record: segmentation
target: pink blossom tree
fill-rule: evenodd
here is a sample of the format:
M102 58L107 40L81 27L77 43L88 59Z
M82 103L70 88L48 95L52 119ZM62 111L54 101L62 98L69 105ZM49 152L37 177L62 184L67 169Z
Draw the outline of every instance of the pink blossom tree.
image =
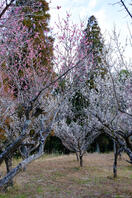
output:
M1 32L1 38L0 45L1 49L0 56L1 89L1 92L4 96L9 97L10 101L14 108L8 111L8 116L14 121L10 123L10 127L14 132L12 141L8 141L9 135L9 129L5 128L3 121L2 127L5 129L5 133L7 137L8 144L0 155L1 164L4 159L11 157L18 148L26 159L21 162L18 166L8 172L6 176L0 181L0 185L2 188L8 185L10 180L21 170L22 170L24 166L43 154L43 150L44 144L45 139L50 132L50 128L52 124L52 121L49 123L48 128L44 127L44 120L45 120L41 114L44 110L40 109L40 102L43 107L44 102L50 91L49 86L52 82L52 74L54 74L54 71L49 74L49 70L45 67L39 69L39 65L41 65L42 55L40 47L43 46L44 47L52 44L50 42L46 43L43 39L41 42L41 46L34 44L34 39L39 39L40 35L36 33L32 39L31 37L31 33L27 27L23 25L24 15L20 6L15 8L10 7L10 12L8 9L8 14L2 25ZM38 153L30 156L29 155L36 147L39 151ZM48 38L48 31L44 31L45 38ZM35 133L31 136L30 134L32 130ZM14 15L10 14L13 8ZM3 110L3 120L5 113ZM41 118L37 119L39 115ZM43 94L41 93L43 88ZM51 64L49 59L49 64ZM50 120L51 118L47 116ZM34 66L36 63L36 67Z
M8 171L8 172L0 181L0 188L2 189L7 186L12 179L28 164L39 157L43 155L44 149L44 144L46 139L49 134L60 107L65 99L71 92L69 91L73 81L79 75L78 68L82 69L81 64L84 65L84 60L87 54L79 52L80 43L84 36L83 26L71 25L70 27L70 19L68 13L65 20L57 24L58 28L58 32L56 40L59 44L54 46L54 55L53 59L47 59L48 66L54 64L54 69L49 71L47 66L41 67L43 55L41 49L42 48L47 50L47 45L53 45L48 41L46 44L45 40L41 40L41 45L37 45L34 43L34 39L38 40L41 38L39 34L35 33L33 38L31 37L32 33L23 22L25 16L22 10L22 6L10 7L1 28L1 35L0 46L1 50L0 55L1 93L10 99L12 108L8 110L8 115L13 121L9 123L13 133L13 138L12 142L9 141L3 152L0 155L0 164L9 156L12 157L15 151L19 149L21 154L24 159L14 168ZM56 84L61 79L66 79L68 87L67 91L63 95L63 99L57 101L57 104L53 99L52 93L54 92ZM47 39L49 35L48 31L41 30ZM36 147L38 151L36 154L30 154ZM5 133L9 138L9 129L6 128ZM12 8L14 15L11 14ZM2 127L5 128L3 121ZM55 71L59 73L55 75ZM88 47L87 41L86 43Z

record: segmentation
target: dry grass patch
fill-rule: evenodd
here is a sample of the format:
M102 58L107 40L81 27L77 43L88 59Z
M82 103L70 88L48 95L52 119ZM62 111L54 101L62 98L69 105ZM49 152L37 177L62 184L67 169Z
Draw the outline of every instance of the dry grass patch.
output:
M26 172L23 172L16 177L15 181L15 185L13 189L9 189L4 195L4 193L0 194L0 198L132 198L132 166L125 162L126 156L124 155L122 160L118 162L118 175L119 175L117 179L113 179L112 174L113 154L99 154L96 153L92 154L88 154L84 156L84 167L80 168L78 163L77 163L75 155L49 156L45 156L38 160L34 162L27 168Z

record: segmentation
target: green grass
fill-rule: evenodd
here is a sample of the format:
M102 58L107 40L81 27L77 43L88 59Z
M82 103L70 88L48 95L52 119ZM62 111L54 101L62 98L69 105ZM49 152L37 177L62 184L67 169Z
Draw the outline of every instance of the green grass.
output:
M16 195L12 195L8 193L4 195L0 195L0 198L28 198L30 196L22 194L21 194L14 196Z
M39 186L38 185L37 189L36 189L38 194L42 194L44 192L43 187Z

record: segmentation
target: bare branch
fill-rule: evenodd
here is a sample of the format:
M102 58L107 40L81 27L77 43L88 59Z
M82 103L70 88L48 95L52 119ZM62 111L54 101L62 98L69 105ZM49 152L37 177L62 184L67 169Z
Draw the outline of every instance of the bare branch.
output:
M120 2L130 17L132 20L132 15L126 5L123 0L120 0Z
M0 20L2 17L6 12L15 0L11 0L8 4L6 0L6 5L4 9L1 11L0 16Z

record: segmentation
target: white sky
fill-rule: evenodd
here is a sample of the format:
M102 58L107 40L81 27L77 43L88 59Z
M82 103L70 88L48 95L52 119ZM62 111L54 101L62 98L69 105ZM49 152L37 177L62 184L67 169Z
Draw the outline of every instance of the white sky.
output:
M115 3L120 1L118 0L51 0L50 8L51 20L52 27L56 20L57 22L58 15L60 15L60 17L65 17L65 15L66 11L70 12L72 15L73 22L78 23L82 20L86 20L87 21L90 16L93 15L97 18L99 25L101 28L102 34L106 36L105 37L107 40L107 36L108 32L112 32L113 27L116 26L116 28L121 34L121 39L124 40L128 33L128 23L132 33L132 21L128 15L126 13L123 8L118 5L112 5ZM132 58L131 53L132 55L132 49L131 51L130 48L127 51L127 56ZM127 4L132 2L132 0L124 0ZM57 10L56 7L61 5L61 9ZM132 6L129 6L130 11L132 12ZM49 3L50 0L48 0Z

